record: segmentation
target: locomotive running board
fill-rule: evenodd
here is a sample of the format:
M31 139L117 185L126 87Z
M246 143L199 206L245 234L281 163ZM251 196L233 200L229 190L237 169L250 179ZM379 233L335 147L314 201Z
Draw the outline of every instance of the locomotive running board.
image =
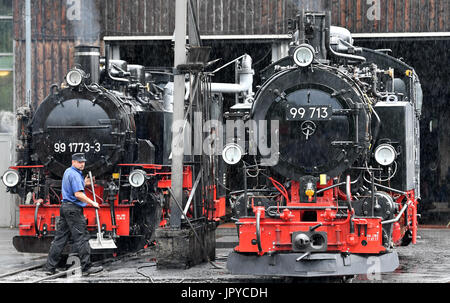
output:
M293 253L266 255L261 256L244 254L233 252L228 256L227 267L231 274L240 275L284 276L291 277L309 277L342 276L362 274L375 274L394 271L399 265L397 252L394 251L380 255L360 255L352 254L347 256L337 253L316 253L304 258L304 253Z

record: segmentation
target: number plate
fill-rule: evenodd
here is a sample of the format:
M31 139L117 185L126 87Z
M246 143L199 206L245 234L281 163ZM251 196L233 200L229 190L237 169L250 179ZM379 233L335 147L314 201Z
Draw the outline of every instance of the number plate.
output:
M317 105L313 106L288 106L286 114L286 118L288 121L309 120L331 120L332 114L332 107L329 105Z
M102 147L102 145L98 142L93 143L83 142L70 142L72 143L56 142L53 147L53 151L56 153L63 153L67 152L72 153L77 153L85 152L83 153L92 152L97 153L101 151Z

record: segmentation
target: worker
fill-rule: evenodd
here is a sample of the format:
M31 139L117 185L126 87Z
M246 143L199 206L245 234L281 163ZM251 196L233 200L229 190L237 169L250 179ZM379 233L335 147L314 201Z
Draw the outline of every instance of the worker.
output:
M91 181L89 177L83 178L82 172L85 167L86 159L84 153L76 153L72 155L72 165L65 170L62 181L62 198L60 210L60 218L57 224L55 237L51 244L46 265L44 269L48 275L56 274L56 268L61 256L63 249L71 236L73 243L72 252L76 252L80 260L81 270L83 275L87 275L99 272L104 269L100 266L92 266L90 260L90 255L89 234L87 230L85 218L83 214L83 210L88 204L99 209L99 204L93 201L85 195L84 188L91 185Z

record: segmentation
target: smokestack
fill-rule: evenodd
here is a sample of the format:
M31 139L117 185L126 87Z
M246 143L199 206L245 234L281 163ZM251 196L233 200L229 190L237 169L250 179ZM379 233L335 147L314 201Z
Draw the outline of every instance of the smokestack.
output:
M80 68L86 73L90 75L89 79L87 79L86 84L97 83L99 82L100 66L100 47L94 46L84 45L80 45L75 47L75 65Z

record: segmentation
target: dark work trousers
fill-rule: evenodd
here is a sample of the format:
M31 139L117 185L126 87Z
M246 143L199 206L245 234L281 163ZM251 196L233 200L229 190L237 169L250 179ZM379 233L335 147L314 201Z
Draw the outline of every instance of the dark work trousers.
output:
M86 226L86 222L83 213L83 208L80 207L69 202L63 202L60 208L60 218L57 224L55 237L51 245L47 261L47 268L55 268L60 260L62 252L70 237L73 239L72 253L77 253L80 259L82 270L84 271L90 267L90 248L89 241L90 237Z

